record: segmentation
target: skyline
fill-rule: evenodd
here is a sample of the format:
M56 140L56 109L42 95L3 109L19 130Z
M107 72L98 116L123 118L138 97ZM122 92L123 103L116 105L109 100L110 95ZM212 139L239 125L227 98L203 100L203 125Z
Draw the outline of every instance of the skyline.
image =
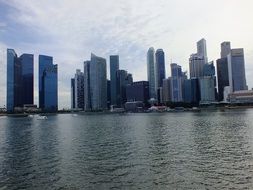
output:
M210 61L216 61L220 56L220 42L229 41L234 48L244 48L245 52L246 73L247 83L250 89L253 87L250 77L253 73L253 40L251 36L253 25L249 24L253 14L250 9L253 3L247 0L243 2L229 1L214 1L204 4L208 1L199 1L184 2L185 6L193 4L197 6L190 10L185 10L179 17L171 18L180 9L183 1L159 1L160 5L155 1L145 1L145 3L131 1L127 2L119 1L109 1L104 5L96 8L97 12L92 11L99 1L89 1L83 2L79 1L59 3L59 1L50 2L50 8L46 9L49 1L38 2L24 1L20 2L16 1L5 2L0 0L0 17L4 18L0 22L0 86L1 90L0 97L0 106L6 105L6 48L14 48L17 54L28 53L34 54L35 92L34 102L38 105L38 54L53 56L55 64L59 66L59 108L70 107L70 79L77 69L83 70L83 62L89 58L91 52L107 59L107 76L109 80L109 55L119 54L120 67L127 70L133 74L134 81L141 80L147 80L147 66L146 55L149 47L162 48L165 53L165 62L166 76L170 76L170 62L176 63L182 66L183 71L187 70L189 76L189 56L196 51L196 42L202 38L207 40L207 55ZM214 12L199 16L200 12L204 14L203 4L211 10L216 7ZM58 15L52 19L55 10ZM238 14L232 14L236 9Z

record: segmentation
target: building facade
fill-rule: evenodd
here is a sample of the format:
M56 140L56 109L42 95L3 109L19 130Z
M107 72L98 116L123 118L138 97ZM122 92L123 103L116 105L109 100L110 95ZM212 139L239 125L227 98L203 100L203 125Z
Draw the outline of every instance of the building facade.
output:
M237 48L239 49L232 49L230 54L228 56L228 65L229 81L229 85L231 88L232 92L236 91L247 90L246 78L245 73L245 65L244 54L244 50L241 48Z
M212 76L205 76L199 79L200 83L200 90L201 100L201 104L207 104L211 103L215 101L215 85L214 80Z
M171 98L172 102L183 102L183 94L182 90L184 77L183 78L183 73L181 68L182 67L174 63L172 63L171 66Z
M39 55L39 106L43 111L50 112L54 112L58 110L58 66L55 64L53 64L53 57L44 55Z
M155 55L155 81L156 87L155 87L157 91L160 87L162 87L163 78L164 79L166 78L165 73L165 58L164 51L161 49L157 49Z
M198 55L199 54L192 54L190 57L189 61L190 77L191 78L199 78L203 76L203 70L205 62L204 58L203 57Z
M204 59L204 63L208 63L207 51L206 44L206 40L203 38L197 42L197 52L198 56L202 57Z
M111 93L110 91L111 97L111 105L117 105L117 96L118 92L117 85L117 72L119 69L119 56L117 55L111 55L110 58L110 79L111 83L110 81L111 87L110 89Z
M91 111L92 109L91 104L92 106L91 101L91 95L90 78L90 67L91 61L84 61L84 110L87 111Z
M107 76L106 59L99 57L94 54L91 54L90 71L90 91L91 105L91 109L94 111L106 110L107 108Z
M71 89L73 89L72 92L72 101L73 105L72 109L84 109L84 73L80 71L82 70L77 69L76 72L75 77L73 79L74 80L73 83L75 84L72 84ZM70 80L72 81L72 79Z
M184 102L193 104L197 106L199 104L200 100L200 94L199 79L195 78L190 78L192 79L188 79L184 81L184 88L183 86L184 92L184 98L183 96Z
M229 42L222 42L221 45L221 50L220 57L223 58L227 58L228 54L229 55L231 51L231 43Z
M147 53L147 73L149 85L149 92L150 98L152 98L156 99L156 94L157 96L156 90L155 73L155 51L153 47L149 48L149 49Z
M126 93L126 89L127 85L132 84L133 82L132 75L127 73L127 71L125 70L118 70L117 73L117 87L118 91L117 96L117 106L120 107L124 107L124 103L125 104L127 100Z
M7 111L9 112L13 112L15 107L22 107L27 104L31 105L32 104L34 103L34 62L33 55L31 54L22 54L19 58L13 49L7 49Z
M126 87L126 92L127 102L133 102L140 101L144 103L145 104L147 104L150 97L149 96L149 85L148 81L140 81L129 84Z
M163 103L171 102L171 77L170 77L166 79L163 79L163 88L162 86L163 92Z
M218 84L218 101L223 101L224 99L224 88L227 86L229 86L229 82L228 67L228 61L227 57L223 57L225 58L221 58L216 61L217 74Z

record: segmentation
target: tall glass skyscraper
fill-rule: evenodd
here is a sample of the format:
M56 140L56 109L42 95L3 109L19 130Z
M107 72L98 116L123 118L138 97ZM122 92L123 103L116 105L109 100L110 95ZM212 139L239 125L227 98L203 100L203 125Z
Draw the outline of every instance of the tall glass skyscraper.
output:
M17 103L16 104L15 97L16 89L15 89L17 81L14 79L16 78L15 74L17 75L16 69L15 68L15 64L17 61L17 56L14 50L12 49L7 49L7 111L9 112L13 112L15 107Z
M162 87L163 78L164 79L166 78L165 73L165 60L164 51L161 49L157 49L155 55L156 60L155 61L155 76L156 86L156 90L158 90L158 88Z
M91 61L84 61L84 110L86 111L90 111L92 109L91 104L91 96L90 79L90 67Z
M202 57L203 57L204 61L204 63L208 63L207 51L206 44L206 40L203 38L197 42L197 54Z
M23 90L22 97L22 103L25 104L34 104L34 58L32 54L24 54L22 55L21 55L19 59L20 59L22 70L22 92Z
M17 55L13 49L7 49L7 111L9 112L13 112L15 107L23 107L25 103L26 104L33 104L33 55L29 54L24 54L19 57L17 57Z
M53 57L48 56L44 55L39 55L39 107L44 111L50 112L54 112L58 110L58 66L53 64Z
M226 86L229 86L229 82L228 65L228 57L227 57L231 52L231 46L230 42L224 42L222 43L221 44L221 54L220 52L221 58L217 60L216 61L217 74L218 84L218 99L219 101L223 101L224 99L224 91Z
M111 92L111 105L117 105L117 96L118 92L117 85L117 72L119 69L119 56L117 55L111 55L110 58L110 79L111 83L110 81L111 90L110 88Z
M190 78L199 78L204 76L203 69L204 69L204 65L208 63L207 52L206 44L206 40L204 39L202 39L197 42L197 53L191 54L189 61L190 74Z
M75 79L73 78L71 78L71 109L75 109Z
M184 78L183 75L182 71L181 66L178 65L174 63L172 63L171 66L171 98L172 102L182 102L183 100L183 96L182 87Z
M149 48L149 49L147 53L147 73L149 85L149 97L152 98L156 99L157 93L156 93L155 76L155 51L153 47Z
M127 73L127 71L125 70L118 70L117 73L117 87L118 91L117 96L117 104L119 107L123 107L127 100L126 95L126 87L127 85L132 83L133 82L132 79L132 75Z
M228 69L228 61L226 57L225 58L221 58L216 61L218 83L218 99L219 101L223 101L224 99L224 90L226 86L229 86L229 82Z
M232 92L237 91L243 90L247 90L246 80L245 71L244 51L242 48L241 48L237 48L239 49L232 49L230 54L228 56L228 65L229 81L229 85L231 88Z
M71 94L72 102L74 103L72 107L74 109L84 109L84 73L80 71L82 70L77 69L76 72L74 79L73 77L73 82L71 87L72 91L72 96ZM72 82L72 79L71 80Z
M221 43L221 53L220 54L221 58L225 58L230 54L231 50L231 43L229 42L225 42Z
M93 54L91 54L90 71L90 88L91 106L92 110L98 111L99 110L106 110L107 108L107 76L106 59L99 57Z

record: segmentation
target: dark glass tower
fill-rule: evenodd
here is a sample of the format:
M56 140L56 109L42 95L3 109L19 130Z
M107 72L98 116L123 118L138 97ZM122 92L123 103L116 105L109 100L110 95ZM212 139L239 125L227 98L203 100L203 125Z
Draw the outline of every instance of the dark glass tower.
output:
M33 100L34 94L34 62L34 58L32 54L24 54L20 56L20 60L22 67L22 92L23 90L22 97L22 103L25 104L34 104L34 98Z
M164 53L162 49L158 49L155 54L156 59L155 66L155 75L156 87L156 91L159 87L163 87L162 86L163 79L165 79L165 60Z
M219 101L223 101L224 99L224 88L227 86L229 86L229 82L228 67L228 61L226 57L225 58L221 58L216 61L217 66L217 70L218 86L218 99Z
M111 88L110 86L111 94L111 105L117 105L117 96L118 92L117 85L117 72L119 69L119 56L117 55L111 55L110 58L110 82L111 80L110 84Z
M26 104L33 104L33 55L29 54L24 54L19 57L17 57L17 55L13 49L7 49L7 111L9 112L13 112L15 107L23 107L25 103Z
M49 56L41 55L39 55L39 107L44 111L50 112L54 112L58 110L58 70L57 65L53 65L53 58Z

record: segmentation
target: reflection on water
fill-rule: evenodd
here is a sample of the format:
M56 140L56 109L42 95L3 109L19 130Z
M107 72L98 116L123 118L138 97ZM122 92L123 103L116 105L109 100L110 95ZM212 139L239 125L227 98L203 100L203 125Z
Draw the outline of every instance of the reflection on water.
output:
M70 114L49 116L47 120L36 120L36 118L0 118L0 189L108 189L112 188L135 189L225 189L229 188L242 189L253 189L253 110L247 110L243 111L218 112L147 114L105 115L79 115L74 117Z

